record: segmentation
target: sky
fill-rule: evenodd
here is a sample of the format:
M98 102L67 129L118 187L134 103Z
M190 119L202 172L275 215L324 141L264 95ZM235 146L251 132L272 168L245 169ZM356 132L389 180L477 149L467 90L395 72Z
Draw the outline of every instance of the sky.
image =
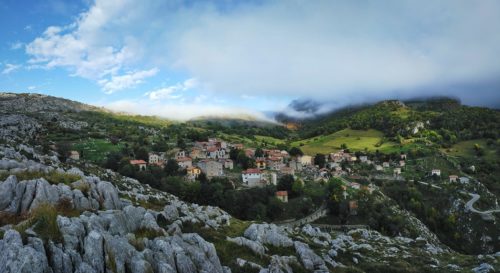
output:
M500 107L500 0L389 1L281 0L220 0L216 1L174 0L76 0L70 1L0 0L0 92L36 92L71 99L120 111L184 120L200 116L251 116L262 119L268 118L264 113L280 111L301 115L289 107L291 101L308 99L318 102L320 111L327 111L333 108L385 99L401 99L428 96L451 96L460 98L464 104Z

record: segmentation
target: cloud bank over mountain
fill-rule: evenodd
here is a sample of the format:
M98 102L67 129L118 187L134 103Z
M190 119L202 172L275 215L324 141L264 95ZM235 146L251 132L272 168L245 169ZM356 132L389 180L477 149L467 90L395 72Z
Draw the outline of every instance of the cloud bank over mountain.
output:
M459 96L466 103L490 105L499 104L500 85L496 80L500 75L500 31L500 2L493 0L470 1L460 0L434 1L365 1L361 2L345 1L192 1L188 2L144 0L138 6L136 1L114 1L96 0L69 25L48 27L45 32L26 46L26 52L30 57L29 63L35 67L67 69L72 75L92 80L106 93L122 92L140 85L155 76L167 76L181 73L199 81L198 96L210 91L233 100L245 97L273 96L276 100L305 97L342 105L386 98L402 98L434 94ZM176 90L160 90L148 93L151 98L164 100L175 99L171 94Z

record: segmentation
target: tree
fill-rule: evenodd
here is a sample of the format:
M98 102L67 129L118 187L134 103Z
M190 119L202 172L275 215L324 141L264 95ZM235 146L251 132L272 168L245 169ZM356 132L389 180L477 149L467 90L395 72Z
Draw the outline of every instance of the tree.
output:
M284 175L279 179L277 187L277 190L282 191L286 191L291 192L294 181L294 177L291 175Z
M293 195L298 196L302 195L304 191L304 186L302 182L303 181L297 180L293 182L292 187L292 191Z
M71 145L67 142L59 142L56 146L57 151L59 155L59 157L61 161L65 161L68 157L71 149Z
M315 158L314 159L314 164L320 166L318 167L323 168L325 166L326 162L325 155L323 154L316 154Z
M174 176L178 174L179 172L179 166L176 160L172 159L169 159L166 164L164 168L164 171L167 176Z
M143 147L135 147L134 150L134 152L136 159L141 159L147 161L149 158L148 151Z
M274 197L269 197L268 203L267 206L267 216L272 220L274 220L278 218L283 212L283 203L276 198Z
M107 155L106 163L105 161L105 167L112 170L116 171L118 170L120 166L120 162L122 158L122 153L118 152L112 152Z
M239 154L240 150L233 148L231 148L229 155L231 160L232 159L234 161L236 161Z
M262 149L260 147L256 149L255 152L255 157L264 157L264 153Z
M296 147L292 147L289 151L289 155L293 157L303 156L303 152L300 148Z
M244 169L252 168L255 165L253 159L247 157L244 151L239 151L238 155L236 160L239 165Z

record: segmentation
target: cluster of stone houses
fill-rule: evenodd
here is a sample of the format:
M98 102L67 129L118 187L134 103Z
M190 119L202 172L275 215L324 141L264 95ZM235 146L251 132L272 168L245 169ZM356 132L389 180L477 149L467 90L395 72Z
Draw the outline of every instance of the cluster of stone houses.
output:
M224 169L233 169L234 165L233 161L229 157L229 152L232 147L243 148L242 144L229 144L223 141L213 138L205 142L195 142L193 146L189 151L178 149L174 149L171 158L175 159L181 169L185 169L187 174L186 176L188 180L195 180L202 172L209 178L224 176ZM153 153L149 153L149 158L148 162L141 160L130 160L130 164L138 166L139 170L145 170L148 165L154 165L162 167L165 165L168 159L165 153Z

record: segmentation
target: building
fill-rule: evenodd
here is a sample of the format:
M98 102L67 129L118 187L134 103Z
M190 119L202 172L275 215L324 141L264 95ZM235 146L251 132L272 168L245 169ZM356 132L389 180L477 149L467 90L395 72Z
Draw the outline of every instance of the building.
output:
M277 176L276 172L271 172L267 171L269 172L263 172L261 178L262 176L262 181L260 182L264 182L264 186L266 184L277 185Z
M192 159L188 157L182 157L184 158L179 158L178 157L177 162L180 168L186 169L187 168L192 167Z
M303 167L304 166L308 166L313 164L313 158L312 156L304 155L300 157L299 160Z
M244 145L240 143L234 143L236 144L231 144L230 147L234 148L232 149L242 150L244 147Z
M458 176L456 175L449 175L449 180L450 184L452 182L457 182L458 180Z
M282 167L281 167L280 171L282 174L291 175L295 175L295 170L293 168L284 166Z
M146 170L147 165L146 161L142 160L130 160L130 164L134 166L137 166L142 172L142 170Z
M431 175L441 176L441 170L437 169L434 169L431 171Z
M402 167L406 166L405 165L405 161L404 160L400 160L399 162L399 166Z
M287 203L288 201L288 192L286 191L277 191L275 194L276 198L280 200L282 202Z
M375 165L375 170L378 171L383 171L383 167L380 165Z
M359 183L355 182L350 182L349 185L351 188L358 190L360 190L361 186Z
M262 158L258 159L257 159L255 163L256 163L256 167L261 170L262 170L266 169L267 165L266 160Z
M210 160L203 160L198 163L198 167L202 170L202 172L206 174L207 177L210 178L224 175L223 168L223 164L220 163L216 161Z
M368 157L366 156L361 156L359 157L360 161L364 163L368 161Z
M468 184L470 181L471 180L467 177L460 177L459 180L460 183L464 184Z
M259 186L263 183L261 183L262 177L262 173L260 169L248 169L242 172L242 178L243 184L244 184L251 187Z
M148 163L151 164L158 164L160 160L160 156L158 154L154 153L149 153L148 156Z
M182 150L176 152L175 159L184 158L186 157L186 152Z
M401 168L394 168L393 172L394 176L399 176L401 173Z
M70 159L75 160L79 160L80 158L79 152L75 151L71 151L69 157Z
M303 167L301 162L300 161L292 160L288 162L289 167L295 170L296 171L302 171Z
M201 173L201 169L197 167L189 167L185 170L187 171L187 175L188 179L192 181L199 177L199 176Z
M358 211L358 202L356 200L353 200L349 201L349 214L352 215L357 215Z
M206 156L207 158L216 159L226 158L226 153L225 149L216 147L215 146L213 147L207 148L207 152Z
M285 165L282 163L282 159L277 157L270 157L269 159L268 157L267 164L268 168L272 170L278 171Z
M192 159L202 159L206 158L206 154L204 153L202 148L196 147L194 147L191 149L190 156Z
M224 159L226 160L221 160L221 162L224 166L224 168L231 170L235 167L234 166L233 160L229 159Z
M245 151L245 155L248 157L253 158L255 155L255 149L246 149Z
M383 162L382 165L383 168L389 168L390 166L389 162Z

